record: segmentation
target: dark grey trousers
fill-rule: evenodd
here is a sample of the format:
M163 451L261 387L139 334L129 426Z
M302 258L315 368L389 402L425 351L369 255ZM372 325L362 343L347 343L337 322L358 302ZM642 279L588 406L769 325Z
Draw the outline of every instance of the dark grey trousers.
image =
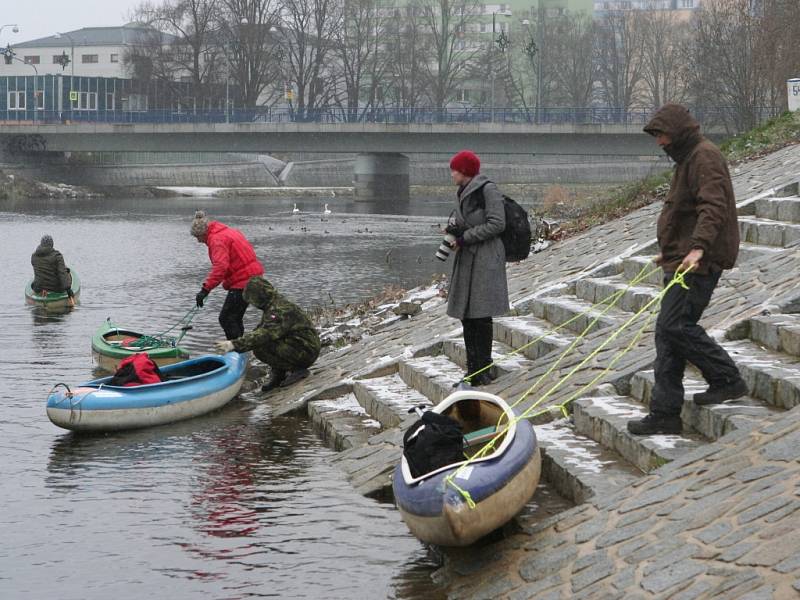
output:
M679 416L684 398L683 378L687 360L699 369L707 382L712 386L720 386L737 381L740 377L738 369L726 351L710 337L698 322L709 302L722 272L717 272L706 275L688 274L684 277L689 290L675 284L662 299L660 312L657 319L655 337L656 350L655 373L655 385L652 396L650 410L652 414L659 416ZM672 280L674 273L665 273L665 286Z

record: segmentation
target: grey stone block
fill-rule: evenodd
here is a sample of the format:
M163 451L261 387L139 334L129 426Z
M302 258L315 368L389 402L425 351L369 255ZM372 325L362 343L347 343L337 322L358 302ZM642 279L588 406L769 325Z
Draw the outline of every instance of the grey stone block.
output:
M650 593L660 593L691 579L699 575L705 571L705 566L698 562L690 559L685 559L652 573L648 576L644 576L641 582L641 586Z

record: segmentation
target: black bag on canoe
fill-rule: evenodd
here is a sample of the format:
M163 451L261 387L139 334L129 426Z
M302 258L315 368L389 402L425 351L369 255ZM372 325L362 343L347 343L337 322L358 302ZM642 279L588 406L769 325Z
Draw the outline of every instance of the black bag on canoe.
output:
M465 458L463 452L463 433L460 423L450 417L431 411L426 411L405 433L403 438L404 454L411 473L415 478L447 465L463 461Z
M506 262L515 262L523 260L529 256L531 244L531 228L529 218L526 210L510 197L503 193L503 201L506 225L500 236L505 250ZM479 188L481 195L477 205L485 209L485 198L483 194L483 185Z

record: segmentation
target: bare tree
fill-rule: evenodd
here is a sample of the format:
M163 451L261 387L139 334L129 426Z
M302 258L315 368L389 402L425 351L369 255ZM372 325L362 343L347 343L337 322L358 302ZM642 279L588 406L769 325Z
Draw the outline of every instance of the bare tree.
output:
M593 59L594 51L594 27L591 16L581 13L568 13L552 20L551 25L552 36L550 36L551 76L553 83L553 98L556 103L575 108L584 108L590 106L594 89L598 76L597 65Z
M313 118L318 109L330 105L336 94L334 73L332 69L326 68L326 64L331 54L332 45L341 26L342 14L339 4L334 0L282 0L281 12L284 19L280 32L286 59L284 65L287 81L293 86L295 102L293 107L297 119L301 120Z
M658 108L667 102L683 102L686 98L687 65L686 56L689 29L687 22L676 17L672 11L656 10L656 6L653 2L640 16L639 23L645 40L642 57L642 77L648 104L653 108Z
M222 0L222 25L221 40L229 69L226 75L235 80L239 103L246 107L253 107L276 100L282 93L281 61L283 57L282 47L279 42L277 29L281 20L276 0Z
M760 119L759 112L768 99L769 75L763 68L771 43L763 38L761 17L751 10L751 0L709 0L696 14L692 24L693 42L690 54L692 82L695 104L701 107L707 106L720 107L727 113L725 122L734 131L743 131L756 125Z
M390 57L387 74L390 81L390 91L387 95L399 108L410 108L420 106L426 94L426 67L432 59L432 49L430 37L426 35L423 19L423 12L418 0L412 0L404 7L393 8L393 17L387 24L383 51Z
M437 108L444 108L453 95L457 87L464 79L469 65L480 49L479 45L469 43L467 36L469 25L475 22L483 7L471 1L457 0L425 0L420 6L426 34L430 36L434 59L426 64L429 82L429 91L433 105Z
M645 41L642 28L640 11L611 11L598 24L598 31L596 52L602 95L607 107L628 110L639 101L639 89L643 74L643 60Z
M151 65L152 72L168 77L173 81L177 78L186 78L191 82L195 99L211 98L215 95L209 85L216 81L224 60L217 39L217 32L219 28L219 0L166 0L161 4L143 3L133 12L136 20L174 37L167 48L156 42L148 50L140 52L139 56L147 58ZM131 61L142 60L131 56Z
M344 103L346 110L346 120L357 121L361 119L363 113L375 107L379 99L377 94L385 83L385 77L390 58L384 50L385 46L380 41L385 38L388 20L386 14L377 8L376 0L345 0L341 26L337 33L336 52L344 86Z

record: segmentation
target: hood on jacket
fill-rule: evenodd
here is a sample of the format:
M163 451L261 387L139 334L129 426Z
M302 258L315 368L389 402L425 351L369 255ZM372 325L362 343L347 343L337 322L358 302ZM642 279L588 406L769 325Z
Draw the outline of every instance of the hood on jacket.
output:
M34 255L39 256L44 256L53 253L55 251L52 245L43 245L39 244L34 252Z
M681 105L672 103L668 103L661 107L642 131L654 136L662 132L670 137L671 143L664 147L664 151L676 162L680 163L702 139L700 131L700 124L693 118L688 109Z
M485 175L479 173L470 180L463 188L459 188L458 197L462 198L471 193L489 181L489 178Z
M251 277L243 290L243 299L248 303L262 310L266 310L274 301L277 293L275 289L269 281L262 277Z

